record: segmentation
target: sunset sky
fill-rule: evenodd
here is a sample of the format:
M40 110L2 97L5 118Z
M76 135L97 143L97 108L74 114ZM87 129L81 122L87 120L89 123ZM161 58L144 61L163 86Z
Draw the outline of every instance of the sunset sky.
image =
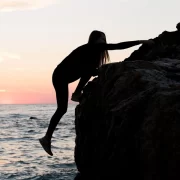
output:
M129 40L136 40L153 38L165 30L171 31L175 30L175 26L180 20L180 0L174 0L169 1L163 0L0 0L0 104L18 104L55 103L55 95L52 83L52 73L54 69L63 59L67 55L75 48L87 42L89 34L93 29L104 31L107 36L107 42L116 43ZM134 50L139 46L121 51L110 51L111 62L121 61L128 56ZM76 86L77 82L70 84L70 96Z

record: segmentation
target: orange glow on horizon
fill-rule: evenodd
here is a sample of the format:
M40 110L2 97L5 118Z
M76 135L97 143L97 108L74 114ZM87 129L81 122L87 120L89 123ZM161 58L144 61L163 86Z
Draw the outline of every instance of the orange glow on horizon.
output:
M52 85L52 87L50 88L46 88L48 89L44 92L36 91L31 90L31 91L24 90L13 92L5 90L0 90L0 104L55 104L56 102L56 97L55 92ZM77 81L69 85L69 101L70 99L73 91L74 91L76 87L78 82Z

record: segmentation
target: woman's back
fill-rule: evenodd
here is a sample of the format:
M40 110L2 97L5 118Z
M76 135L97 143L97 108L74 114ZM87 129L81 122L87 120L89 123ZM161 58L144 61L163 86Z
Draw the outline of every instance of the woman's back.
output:
M99 61L98 63L101 53L100 49L97 48L97 46L87 44L83 44L85 45L80 46L71 52L58 66L59 66L64 69L68 69L70 68L71 70L75 68L79 69L79 70L86 67L93 68L97 68Z

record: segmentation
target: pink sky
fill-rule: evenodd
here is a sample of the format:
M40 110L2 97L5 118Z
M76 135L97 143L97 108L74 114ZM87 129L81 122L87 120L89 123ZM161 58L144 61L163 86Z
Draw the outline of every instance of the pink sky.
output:
M178 0L165 1L161 0L150 0L115 0L111 1L107 0L47 0L0 0L0 104L25 104L56 103L55 95L51 80L54 68L75 48L87 42L89 35L93 29L104 31L107 36L107 41L111 43L115 43L132 40L148 39L156 36L164 30L174 30L177 22L179 22L180 13L179 9L180 1ZM121 51L111 51L110 54L112 62L120 61L129 56L132 51L139 47L136 47ZM70 97L76 86L77 82L70 84Z
M24 89L17 91L15 90L11 92L11 91L9 92L5 90L0 90L0 104L48 104L54 104L56 101L54 90L53 88L46 87L48 88L46 90L41 92L30 90L22 90ZM70 96L71 94L73 89L75 88L73 84L70 84Z

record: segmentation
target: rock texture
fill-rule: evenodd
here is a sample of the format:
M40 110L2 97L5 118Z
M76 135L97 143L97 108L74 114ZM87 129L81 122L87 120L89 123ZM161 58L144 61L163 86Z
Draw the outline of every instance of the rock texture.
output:
M85 87L80 104L76 108L76 117L75 121L76 131L75 161L80 174L77 178L85 180L91 179L96 180L106 179L111 180L141 179L146 180L180 180L180 173L179 169L180 165L180 34L178 30L174 32L165 32L158 37L154 39L155 43L153 47L142 46L123 62L109 64L103 66L100 70L98 78L96 78Z

